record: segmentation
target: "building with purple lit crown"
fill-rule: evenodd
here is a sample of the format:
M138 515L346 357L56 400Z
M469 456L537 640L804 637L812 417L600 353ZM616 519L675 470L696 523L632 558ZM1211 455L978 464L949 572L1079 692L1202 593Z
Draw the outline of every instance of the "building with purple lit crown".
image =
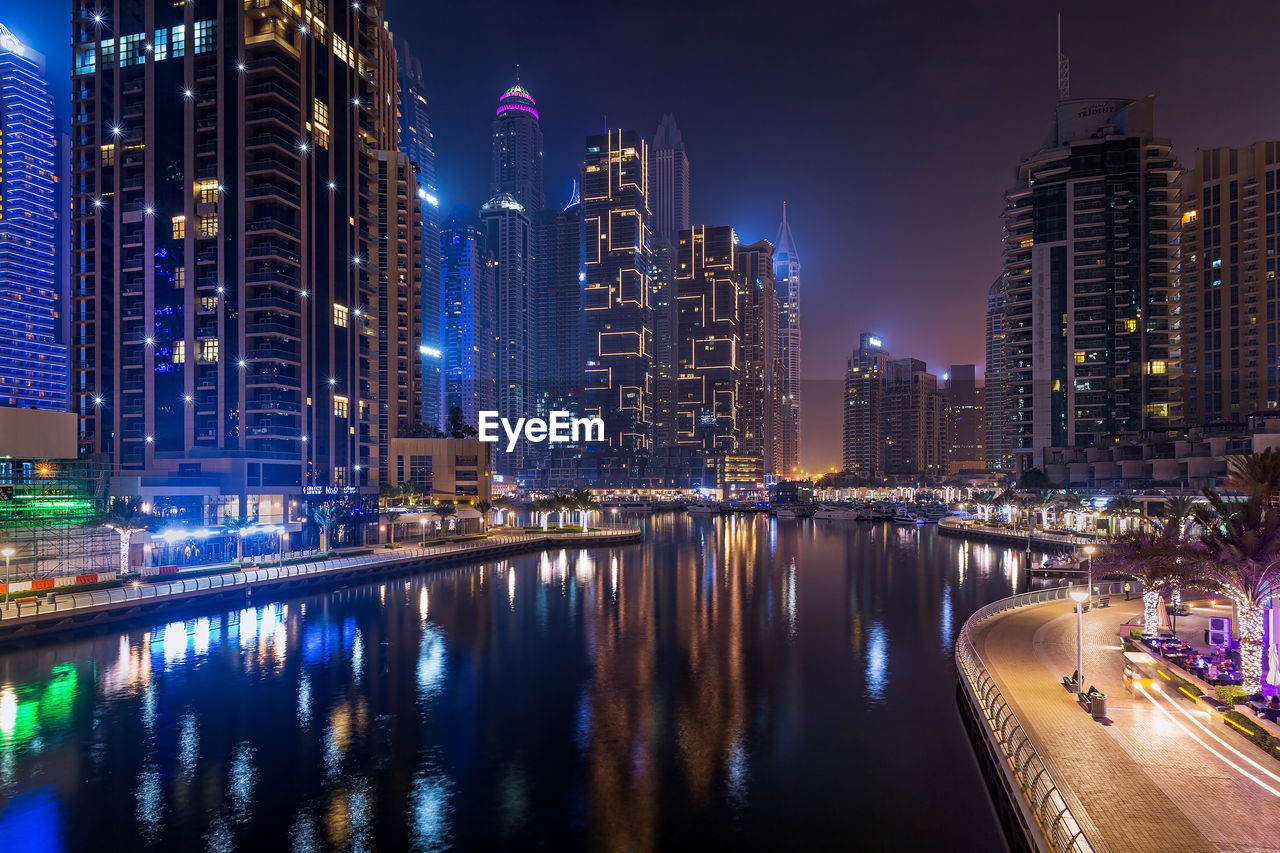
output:
M527 210L538 211L545 207L545 196L543 186L543 140L536 104L531 94L519 84L518 79L500 98L493 123L491 195L496 196L502 193L508 193Z

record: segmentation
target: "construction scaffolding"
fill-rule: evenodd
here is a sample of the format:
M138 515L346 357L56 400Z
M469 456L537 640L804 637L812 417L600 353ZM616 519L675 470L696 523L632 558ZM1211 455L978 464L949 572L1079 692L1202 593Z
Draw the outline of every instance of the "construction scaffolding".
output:
M14 582L66 577L69 583L76 577L118 571L120 563L119 533L102 525L106 506L107 474L100 466L79 460L2 458L0 462L0 549L12 549L13 553L7 558L9 578Z

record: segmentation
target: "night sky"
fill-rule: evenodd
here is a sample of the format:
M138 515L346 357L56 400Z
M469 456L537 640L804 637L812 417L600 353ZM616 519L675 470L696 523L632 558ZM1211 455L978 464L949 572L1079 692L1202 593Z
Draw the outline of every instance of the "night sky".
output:
M664 111L675 113L691 162L694 223L733 224L744 242L774 237L785 198L804 268L802 306L806 390L804 465L812 470L839 463L840 381L848 351L862 330L881 333L893 355L922 358L940 375L950 363L982 362L986 290L999 271L1002 196L1020 156L1038 147L1048 131L1056 94L1055 4L993 0L981 2L728 3L524 2L425 2L389 0L392 31L408 38L424 65L437 144L441 207L487 199L490 119L519 62L521 81L537 100L545 135L547 199L565 200L587 134L611 125L652 134ZM1280 95L1273 63L1280 5L1268 0L1212 3L1086 0L1064 8L1063 51L1071 60L1073 96L1156 96L1156 128L1184 159L1197 147L1236 146L1280 135ZM61 117L68 120L69 31L65 7L11 3L0 18L24 41L47 55Z

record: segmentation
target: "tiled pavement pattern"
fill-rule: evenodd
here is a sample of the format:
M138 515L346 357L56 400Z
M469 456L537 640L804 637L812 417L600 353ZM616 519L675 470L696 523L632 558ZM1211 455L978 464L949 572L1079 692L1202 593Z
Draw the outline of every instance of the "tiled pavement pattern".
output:
M1141 602L1112 598L1112 607L1085 613L1085 682L1107 693L1109 726L1094 720L1061 685L1061 678L1076 668L1076 619L1072 602L1055 602L1008 611L975 626L972 641L1057 782L1071 790L1072 808L1096 849L1119 851L1280 851L1280 800L1227 766L1187 736L1141 696L1129 696L1123 685L1119 625L1140 615ZM1216 719L1210 728L1247 755L1266 759L1265 754Z

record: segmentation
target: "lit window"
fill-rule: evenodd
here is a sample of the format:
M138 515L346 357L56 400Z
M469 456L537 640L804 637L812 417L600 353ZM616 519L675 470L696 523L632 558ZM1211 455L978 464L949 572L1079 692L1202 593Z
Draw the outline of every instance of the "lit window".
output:
M206 296L200 298L200 310L210 312L217 310L218 301L217 297Z
M334 303L334 325L345 329L348 325L348 307Z
M175 289L185 289L185 267L179 266L173 270L173 282Z
M199 348L199 361L206 363L216 363L219 359L219 342L217 338L202 338L198 340Z
M120 67L145 63L146 56L142 49L143 34L124 35L120 40Z
M315 122L327 127L329 126L329 110L326 104L316 97L313 101L313 115Z
M202 238L207 237L216 237L218 233L218 221L217 214L204 214L197 217L197 236Z
M335 395L333 412L335 417L346 419L348 416L348 408L349 402L347 397Z
M1137 319L1129 319L1125 321L1125 327L1126 331L1131 333L1137 330Z
M1146 415L1153 417L1168 417L1168 403L1150 403L1145 407Z
M1148 363L1148 374L1158 375L1167 373L1167 362L1163 360L1153 360Z
M152 56L157 61L161 61L167 59L168 53L168 30L163 28L154 32L153 47Z
M1023 238L1019 243L1020 248L1031 248L1034 244L1034 238Z
M177 215L172 218L172 239L183 239L186 235L185 221L186 219L185 215Z
M216 20L195 22L195 43L194 50L196 54L212 52L216 47Z
M100 146L100 167L113 166L115 162L115 144L105 144Z
M1080 350L1074 352L1074 362L1078 364L1084 363L1086 359L1086 355L1085 351L1078 351Z
M94 74L96 70L96 56L97 50L96 45L92 44L78 45L75 50L75 68L74 73L77 75Z
M219 182L215 179L208 180L199 181L195 184L199 203L205 204L218 202Z
M178 340L174 342L172 352L172 364L181 364L185 363L185 340Z
M172 37L170 40L172 47L171 53L173 58L182 58L185 54L185 24L180 24L171 28Z

